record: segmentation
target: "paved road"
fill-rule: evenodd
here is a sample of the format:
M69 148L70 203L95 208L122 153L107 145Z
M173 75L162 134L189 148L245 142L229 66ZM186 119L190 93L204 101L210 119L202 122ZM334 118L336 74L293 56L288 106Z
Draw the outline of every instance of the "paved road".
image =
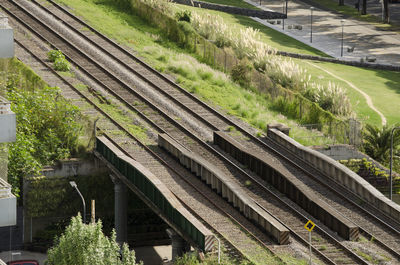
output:
M313 31L311 44L311 14L310 5L298 0L290 0L288 8L288 18L285 23L285 30L282 29L282 24L278 25L272 25L265 20L255 19L270 27L275 29L324 52L331 56L339 58L341 57L342 30L341 21L343 17L335 13L315 8L313 12L313 20L312 27ZM377 63L400 65L400 34L394 32L382 31L371 25L370 24L351 19L346 19L343 28L343 59L350 60L359 60L368 56L377 58ZM282 12L284 0L264 0L262 8L266 10L270 10L278 12ZM288 25L300 25L303 29L289 29ZM245 0L250 3L259 6L259 1L253 0ZM347 52L347 47L355 47L353 52ZM400 8L400 3L391 5Z
M370 14L380 18L382 18L382 3L378 0L368 0L367 3L367 14ZM390 22L393 24L400 25L400 2L398 3L389 3ZM358 0L344 0L345 4L352 7L355 7L355 3L359 1ZM362 6L363 5L360 5L360 11L361 13ZM360 0L361 4L362 2L362 0Z

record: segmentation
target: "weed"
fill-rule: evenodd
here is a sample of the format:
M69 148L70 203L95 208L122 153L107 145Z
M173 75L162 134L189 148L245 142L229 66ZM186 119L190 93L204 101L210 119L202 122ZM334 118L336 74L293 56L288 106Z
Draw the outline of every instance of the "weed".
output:
M323 251L327 249L328 248L324 245L323 245L319 247L318 250Z
M55 62L58 59L65 59L65 57L63 53L59 50L52 50L47 53L48 58L51 62Z
M192 16L190 11L188 10L182 10L184 11L179 11L175 13L175 18L179 21L185 21L190 23L191 21L191 16Z

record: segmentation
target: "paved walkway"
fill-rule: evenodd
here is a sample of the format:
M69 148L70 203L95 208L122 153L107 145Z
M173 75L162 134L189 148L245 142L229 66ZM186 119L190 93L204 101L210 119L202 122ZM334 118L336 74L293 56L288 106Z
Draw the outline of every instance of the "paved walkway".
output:
M398 65L400 65L400 34L394 32L382 31L371 25L370 24L351 19L346 19L344 24L343 45L343 58L341 55L342 28L341 24L342 16L332 12L315 8L313 12L312 35L312 44L311 41L311 14L310 5L297 0L290 0L288 8L288 18L285 22L285 30L282 29L282 24L278 25L273 25L264 20L253 18L256 20L276 30L284 33L315 48L324 52L329 55L337 58L341 57L346 60L357 60L364 59L368 56L377 57L376 63ZM282 12L284 0L264 0L262 8L266 10L271 10L277 12ZM253 0L245 0L249 3L259 7L259 1ZM355 47L353 52L348 52L347 47ZM302 29L294 29L294 25L300 25ZM400 4L393 4L393 6L400 8Z
M367 14L370 14L382 19L382 3L378 0L367 0ZM400 25L400 2L398 3L389 3L389 10L390 22L393 24ZM357 0L344 0L345 4L351 7L355 8L355 3L359 1ZM360 6L360 13L362 9L362 4ZM361 4L363 0L359 0Z

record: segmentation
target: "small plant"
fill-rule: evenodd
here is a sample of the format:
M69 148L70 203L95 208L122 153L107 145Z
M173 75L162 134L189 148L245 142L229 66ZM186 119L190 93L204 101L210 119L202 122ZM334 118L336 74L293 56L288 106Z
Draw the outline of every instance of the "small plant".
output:
M58 71L66 72L70 70L70 63L64 58L59 58L55 60L54 64L54 68L57 72Z
M48 57L48 59L52 62L54 62L58 59L65 59L65 57L61 51L59 50L52 50L47 53Z
M192 15L190 11L189 10L186 10L182 11L178 11L175 15L176 19L179 21L186 21L190 23L191 21L191 17Z
M242 62L232 68L231 72L232 80L237 83L244 87L249 87L251 78L250 75L251 68L246 62Z
M318 249L321 251L323 251L327 249L328 248L324 245L320 246Z

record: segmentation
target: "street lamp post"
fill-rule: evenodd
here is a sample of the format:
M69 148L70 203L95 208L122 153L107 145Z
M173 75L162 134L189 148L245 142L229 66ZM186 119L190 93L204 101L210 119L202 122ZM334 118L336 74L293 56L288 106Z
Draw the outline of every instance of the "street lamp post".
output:
M85 202L84 198L78 188L76 183L73 181L71 181L69 182L72 187L77 191L80 196L82 200L83 206L83 221L86 225L86 209Z
M284 10L283 10L286 16L287 19L288 2L288 0L285 0L284 4L285 4ZM285 29L284 25L285 21L285 19L282 20L283 31Z
M390 171L389 178L390 184L389 191L390 195L390 200L392 200L392 168L393 152L393 139L394 131L396 130L400 130L400 127L394 127L391 132L391 139L390 156Z
M341 57L343 57L343 49L344 33L344 25L345 21L343 18L341 21L342 30L341 41Z
M311 26L310 37L310 41L312 44L312 29L313 17L313 13L314 7L310 7L311 14L311 18L310 22Z

